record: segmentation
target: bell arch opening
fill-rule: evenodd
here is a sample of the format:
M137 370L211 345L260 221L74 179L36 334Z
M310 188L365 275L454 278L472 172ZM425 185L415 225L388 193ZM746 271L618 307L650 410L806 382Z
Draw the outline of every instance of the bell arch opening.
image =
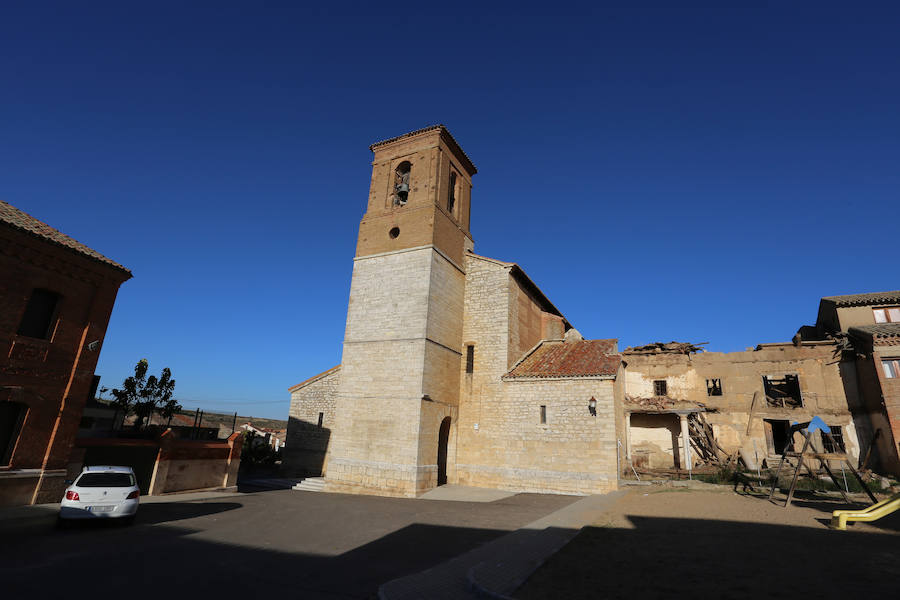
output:
M410 186L411 163L408 161L403 161L396 167L395 174L394 195L393 206L403 206L407 204Z

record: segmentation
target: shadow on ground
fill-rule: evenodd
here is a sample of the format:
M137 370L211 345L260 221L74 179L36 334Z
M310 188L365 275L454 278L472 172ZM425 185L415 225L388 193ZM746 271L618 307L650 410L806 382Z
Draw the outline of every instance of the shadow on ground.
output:
M194 538L195 530L175 526L127 527L90 523L76 529L45 536L43 549L38 558L9 546L0 555L0 570L5 598L39 597L96 598L96 583L83 587L84 573L102 573L102 589L127 591L128 598L207 597L226 589L230 597L292 597L308 599L375 598L379 584L392 579L424 570L506 533L501 531L416 524L403 528L353 550L336 556L280 552Z
M135 526L118 526L114 523L87 523L61 532L54 528L56 511L20 511L32 516L26 519L10 518L0 521L0 576L3 597L96 597L98 587L81 585L85 573L102 572L102 590L118 590L130 597L204 597L223 593L247 597L338 598L372 598L384 582L428 569L483 544L574 501L568 497L521 495L493 503L438 502L288 491L229 497L225 499L142 504Z
M184 502L176 502L166 503L158 502L141 505L132 525L147 525L167 523L211 515L241 508L242 504L235 502L204 502L200 503ZM125 526L128 522L122 519L105 519L100 518L65 521L66 527L61 528L68 530Z
M658 598L690 596L697 598L797 598L814 596L818 598L846 598L848 594L894 594L900 573L900 516L895 514L879 523L882 528L893 533L834 531L829 529L713 520L629 516L633 529L609 527L587 527L537 571L513 596L521 600L555 597L563 597L575 600L591 598Z

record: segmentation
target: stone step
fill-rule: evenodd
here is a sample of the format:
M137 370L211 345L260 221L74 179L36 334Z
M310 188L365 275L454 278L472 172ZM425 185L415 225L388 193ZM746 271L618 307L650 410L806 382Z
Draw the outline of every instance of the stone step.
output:
M324 477L311 477L303 479L300 483L298 483L291 489L303 491L320 492L324 490L325 482Z

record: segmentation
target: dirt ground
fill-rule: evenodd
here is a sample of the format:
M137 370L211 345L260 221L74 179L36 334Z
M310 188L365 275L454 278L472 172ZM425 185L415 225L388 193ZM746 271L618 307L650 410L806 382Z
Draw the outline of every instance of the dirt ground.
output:
M740 495L725 487L720 491L691 491L675 488L633 488L591 527L585 528L576 538L544 564L513 596L521 600L552 598L666 598L688 596L695 598L844 598L869 593L894 598L900 581L900 511L877 522L851 525L846 532L827 529L832 510L849 507L840 501L806 494L787 508L769 502L765 497Z

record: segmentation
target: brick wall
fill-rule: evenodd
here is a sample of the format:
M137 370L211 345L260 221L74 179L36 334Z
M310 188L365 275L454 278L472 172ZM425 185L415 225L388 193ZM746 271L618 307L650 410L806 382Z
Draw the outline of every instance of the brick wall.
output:
M0 401L19 401L27 405L27 413L9 465L0 465L0 504L14 504L58 501L63 489L68 457L89 392L100 349L91 350L86 346L91 342L103 339L119 286L131 276L127 272L88 258L68 249L2 225L0 229L0 373ZM17 335L19 323L34 288L48 289L61 295L49 340L44 340ZM8 489L16 491L5 494L6 482L14 480ZM25 477L25 470L33 470L33 477ZM28 486L21 483L29 478Z

